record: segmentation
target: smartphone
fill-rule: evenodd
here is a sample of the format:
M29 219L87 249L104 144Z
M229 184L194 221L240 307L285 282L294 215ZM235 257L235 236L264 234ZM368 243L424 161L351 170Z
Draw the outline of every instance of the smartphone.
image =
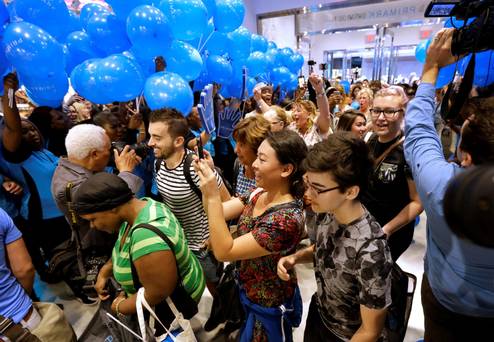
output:
M302 76L299 76L298 79L298 87L300 88L304 88L305 86L305 78L302 74Z
M197 154L200 159L204 159L203 145L202 142L200 135L198 138L197 136Z

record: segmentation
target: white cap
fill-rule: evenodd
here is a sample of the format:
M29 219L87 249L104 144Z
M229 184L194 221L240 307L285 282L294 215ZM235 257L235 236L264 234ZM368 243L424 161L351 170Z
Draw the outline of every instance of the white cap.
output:
M272 86L271 85L264 82L260 82L256 84L254 88L254 92L255 90L259 90L259 91L263 88L267 87L271 87L272 89Z

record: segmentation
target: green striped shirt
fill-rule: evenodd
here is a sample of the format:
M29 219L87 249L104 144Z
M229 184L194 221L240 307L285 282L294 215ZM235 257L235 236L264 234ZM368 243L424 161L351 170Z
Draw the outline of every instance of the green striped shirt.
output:
M161 230L174 244L173 252L177 261L178 269L184 287L194 300L199 301L205 288L205 280L203 271L199 262L189 248L182 228L174 215L163 203L157 202L149 198L141 198L147 202L146 207L140 211L131 229L132 234L128 234L120 251L121 242L127 226L126 221L120 228L118 238L112 253L113 271L114 277L128 295L134 294L136 291L133 280L129 255L129 251L134 262L143 256L158 251L164 251L171 249L158 235L146 228L136 228L134 227L144 222L150 224ZM163 276L158 273L156 276Z

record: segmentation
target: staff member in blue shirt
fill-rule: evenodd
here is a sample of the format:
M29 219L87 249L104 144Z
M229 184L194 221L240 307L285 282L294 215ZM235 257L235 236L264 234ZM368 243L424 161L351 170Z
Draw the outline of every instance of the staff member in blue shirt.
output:
M468 99L461 109L462 116L467 118L462 127L458 155L461 166L446 161L443 155L440 139L434 127L435 91L435 84L440 67L456 62L457 58L452 56L451 51L453 28L439 31L429 49L423 71L422 80L415 97L409 105L405 118L405 155L408 163L412 169L418 192L427 214L427 245L422 286L422 300L425 322L425 341L469 341L484 340L486 336L491 336L494 323L494 250L476 244L466 239L461 239L455 235L444 219L442 204L448 182L465 168L475 165L494 162L494 96Z

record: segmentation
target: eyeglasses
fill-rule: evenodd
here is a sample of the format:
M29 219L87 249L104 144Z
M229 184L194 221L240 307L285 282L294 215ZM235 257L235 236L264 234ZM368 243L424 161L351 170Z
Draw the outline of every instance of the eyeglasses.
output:
M401 109L387 108L386 109L374 108L370 109L370 110L372 117L377 118L379 117L381 113L383 114L385 118L389 119L390 118L394 118L398 113L403 112L403 109Z
M304 185L306 190L309 190L316 193L317 195L335 190L340 188L340 186L324 189L318 189L313 186L310 182L306 181L305 180Z

